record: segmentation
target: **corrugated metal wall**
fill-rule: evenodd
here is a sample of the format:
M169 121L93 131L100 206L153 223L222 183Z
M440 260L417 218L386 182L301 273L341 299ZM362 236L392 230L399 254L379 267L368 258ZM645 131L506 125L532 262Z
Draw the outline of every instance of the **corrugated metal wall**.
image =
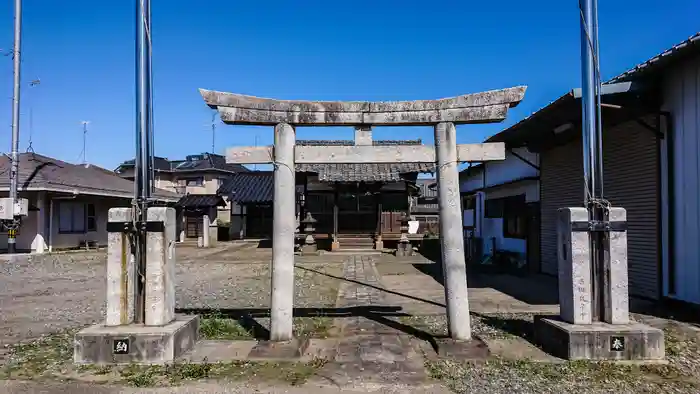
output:
M542 153L540 157L541 162L540 179L541 227L541 269L544 273L556 275L558 263L557 258L557 210L563 207L582 206L584 194L581 143L577 141Z
M653 132L633 122L628 122L607 135L604 141L605 194L613 205L620 206L627 210L628 229L628 263L630 295L655 299L659 297L660 270L659 235L659 155L658 138ZM657 122L656 117L647 117L644 121L650 125L656 126Z
M658 203L659 180L658 163L658 140L654 133L632 121L605 132L604 144L605 195L612 204L626 208L628 220L628 255L630 295L658 299L659 285L658 220L659 216ZM577 140L565 146L559 147L542 154L541 186L542 232L542 272L556 275L557 269L556 216L558 207L582 206L583 194L583 181L581 142ZM656 118L646 118L646 123L656 125Z
M665 234L665 269L669 276L674 275L673 288L669 289L668 282L665 287L665 294L683 301L700 304L700 225L700 65L700 57L696 57L677 68L669 71L664 88L664 109L671 112L672 122L672 138L665 140L663 149L664 171L664 180L668 180L667 164L672 166L673 182L664 184L666 202L672 201L673 207L670 213L674 216L669 220L669 206L665 205L667 230L671 230ZM672 145L667 147L665 143L672 140ZM672 152L667 156L669 147ZM670 259L674 264L669 264Z

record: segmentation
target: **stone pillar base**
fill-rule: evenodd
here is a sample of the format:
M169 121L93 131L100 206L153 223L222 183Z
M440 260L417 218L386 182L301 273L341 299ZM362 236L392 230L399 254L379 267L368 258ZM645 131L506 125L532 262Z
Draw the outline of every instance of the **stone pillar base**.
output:
M301 248L301 254L304 255L318 255L318 251L317 246L316 244L303 244Z
M100 365L137 363L144 364L164 364L173 362L182 355L193 348L198 339L199 316L180 316L170 323L163 326L148 326L133 324L114 326L96 325L83 329L76 334L74 340L74 362L80 364L96 364ZM121 351L116 351L119 346Z
M375 241L375 245L374 245L376 250L383 250L384 248L383 241L381 240L377 240L379 241Z
M662 330L638 323L620 324L611 324L600 322L589 324L571 324L560 319L539 316L535 318L535 338L537 343L541 345L543 349L554 356L569 360L601 360L624 361L634 360L639 361L654 361L663 360L665 356L664 334Z
M338 241L333 241L331 245L331 250L334 251L339 249L340 247L340 245Z
M408 243L404 242L399 242L397 246L396 255L396 256L403 257L413 256L413 250L412 245L409 241Z
M218 241L218 225L212 225L210 226L209 227L209 246L212 247L217 245Z

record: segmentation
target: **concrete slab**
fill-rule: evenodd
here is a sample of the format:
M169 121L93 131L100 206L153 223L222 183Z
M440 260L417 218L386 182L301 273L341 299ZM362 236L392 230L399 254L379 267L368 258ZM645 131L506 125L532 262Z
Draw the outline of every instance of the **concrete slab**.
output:
M564 360L553 356L545 352L531 343L524 339L519 337L511 338L484 338L484 341L488 347L491 354L493 356L509 360L523 360L547 362L564 362Z
M572 324L564 321L558 317L551 317L537 316L535 320L535 334L536 342L540 344L544 350L555 356L570 360L603 360L638 361L647 360L652 361L663 360L665 356L664 334L662 330L639 323L634 322L627 324L611 324L600 322L595 322L591 324Z
M205 340L197 343L192 351L182 357L183 360L195 363L199 363L208 362L212 363L219 362L227 362L241 360L247 360L248 356L252 350L258 343L254 340L239 340L235 341L227 340Z
M148 326L135 324L116 326L95 325L81 330L75 335L74 348L74 362L80 364L125 364L129 363L148 364L163 364L171 362L186 352L192 349L198 338L199 316L176 316L175 321L163 326Z
M248 359L251 360L282 361L287 361L299 359L305 352L308 345L308 341L304 339L298 339L296 338L289 341L259 341L253 349L249 352Z
M490 354L489 348L484 341L478 338L474 338L470 340L456 340L449 338L436 339L438 357L443 359L462 360L485 360L489 358Z

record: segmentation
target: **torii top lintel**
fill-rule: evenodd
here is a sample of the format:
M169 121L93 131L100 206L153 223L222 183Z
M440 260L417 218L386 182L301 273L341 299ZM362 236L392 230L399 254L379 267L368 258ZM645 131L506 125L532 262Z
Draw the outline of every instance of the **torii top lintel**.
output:
M343 101L314 101L280 100L231 93L200 89L200 93L209 107L217 109L223 122L227 124L252 125L272 125L283 123L297 126L350 126L433 125L443 122L452 122L456 124L501 122L505 119L509 108L516 106L523 99L526 89L525 85L511 88L483 92L442 99L387 102Z

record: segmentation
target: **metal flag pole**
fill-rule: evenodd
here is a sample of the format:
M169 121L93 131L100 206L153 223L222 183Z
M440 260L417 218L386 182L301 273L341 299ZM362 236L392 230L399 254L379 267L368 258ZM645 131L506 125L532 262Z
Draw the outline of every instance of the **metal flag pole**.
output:
M137 271L135 306L135 323L145 323L145 298L146 248L146 234L147 212L151 197L151 143L152 127L150 53L151 40L150 31L150 0L137 0L136 15L136 153L136 174L134 208L134 218L135 223L134 242Z
M606 263L605 245L608 237L608 232L598 227L608 221L609 211L609 205L603 196L602 135L602 120L600 106L600 78L598 48L597 0L579 0L581 20L582 116L582 126L584 174L584 204L589 213L591 251L592 307L593 321L600 321L605 315L606 296L603 285L607 282Z
M20 116L20 80L21 58L21 29L22 17L21 0L15 0L14 33L13 60L13 74L14 78L13 83L12 120L12 136L11 159L10 184L10 191L9 196L11 200L10 206L12 210L13 221L4 224L8 231L8 253L16 253L16 233L19 226L19 218L14 208L18 201L18 175L19 165L18 161Z

